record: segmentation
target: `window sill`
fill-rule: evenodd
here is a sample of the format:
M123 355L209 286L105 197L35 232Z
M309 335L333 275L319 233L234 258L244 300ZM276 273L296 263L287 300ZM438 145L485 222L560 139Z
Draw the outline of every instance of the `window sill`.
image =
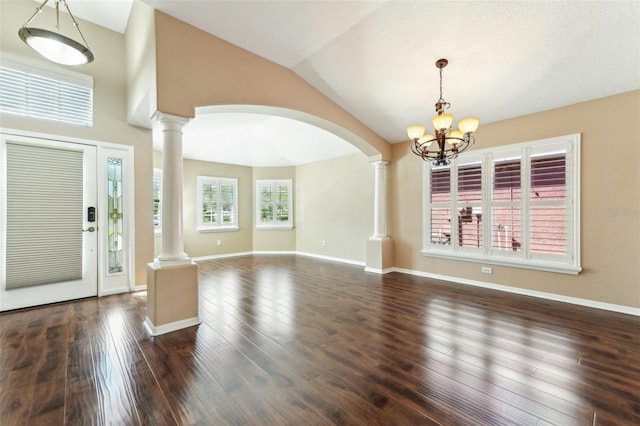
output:
M524 260L517 258L507 258L489 257L474 255L467 253L454 253L446 251L434 250L422 250L421 253L426 257L431 257L444 259L464 261L517 268L567 274L573 275L577 275L583 270L580 266L540 260Z
M264 225L260 226L256 225L255 229L258 230L291 230L295 227L292 225Z
M238 231L240 227L236 226L228 226L224 227L215 227L197 228L198 233L206 233L225 232L231 232Z

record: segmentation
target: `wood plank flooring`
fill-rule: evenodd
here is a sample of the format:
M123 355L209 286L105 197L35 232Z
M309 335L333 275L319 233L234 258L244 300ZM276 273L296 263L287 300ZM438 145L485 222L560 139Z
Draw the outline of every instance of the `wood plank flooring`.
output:
M0 314L0 425L337 425L640 425L640 318L395 273L382 276L363 272L360 267L295 256L247 256L200 263L201 325L154 338L148 335L142 323L146 310L145 292L95 298Z

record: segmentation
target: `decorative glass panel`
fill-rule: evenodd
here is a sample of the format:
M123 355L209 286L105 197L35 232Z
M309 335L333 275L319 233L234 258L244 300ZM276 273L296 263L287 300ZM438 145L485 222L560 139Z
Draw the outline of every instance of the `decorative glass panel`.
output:
M107 233L108 269L108 274L121 273L124 271L123 262L123 249L124 245L123 236L123 214L122 210L123 204L123 188L122 184L123 164L122 158L107 158L107 192L108 203L107 220L108 226Z

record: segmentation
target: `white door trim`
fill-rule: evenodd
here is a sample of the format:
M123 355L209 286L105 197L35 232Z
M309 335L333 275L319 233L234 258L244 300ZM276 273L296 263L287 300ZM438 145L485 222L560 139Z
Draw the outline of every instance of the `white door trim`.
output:
M0 134L10 136L33 138L44 140L95 146L97 150L97 178L99 182L102 178L100 170L100 159L117 153L122 154L122 158L126 159L125 176L128 182L125 198L125 209L129 212L126 227L129 237L127 242L128 250L126 280L126 284L109 282L105 271L106 265L102 260L105 247L99 237L98 248L97 289L98 296L138 290L135 284L135 211L134 152L134 146L117 144L103 141L52 134L0 127ZM99 190L102 184L98 183L98 194L97 207L99 214L106 203L106 192ZM0 198L0 211L4 215L5 208ZM3 218L0 227L4 227L6 224ZM6 187L0 189L6 193ZM1 248L5 241L0 241ZM0 250L3 254L5 250Z

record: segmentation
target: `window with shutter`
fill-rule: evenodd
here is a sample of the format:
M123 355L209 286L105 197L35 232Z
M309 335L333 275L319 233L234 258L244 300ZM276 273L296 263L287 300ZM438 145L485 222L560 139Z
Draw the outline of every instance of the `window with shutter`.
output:
M446 167L435 167L430 164L425 164L425 237L423 255L463 259L472 261L575 274L580 273L579 218L579 134L477 151L460 157Z
M198 176L198 215L197 222L199 231L238 230L237 207L237 179L202 176Z
M293 227L292 190L292 180L256 180L256 228L261 228L265 229L272 228L287 228L289 229Z

